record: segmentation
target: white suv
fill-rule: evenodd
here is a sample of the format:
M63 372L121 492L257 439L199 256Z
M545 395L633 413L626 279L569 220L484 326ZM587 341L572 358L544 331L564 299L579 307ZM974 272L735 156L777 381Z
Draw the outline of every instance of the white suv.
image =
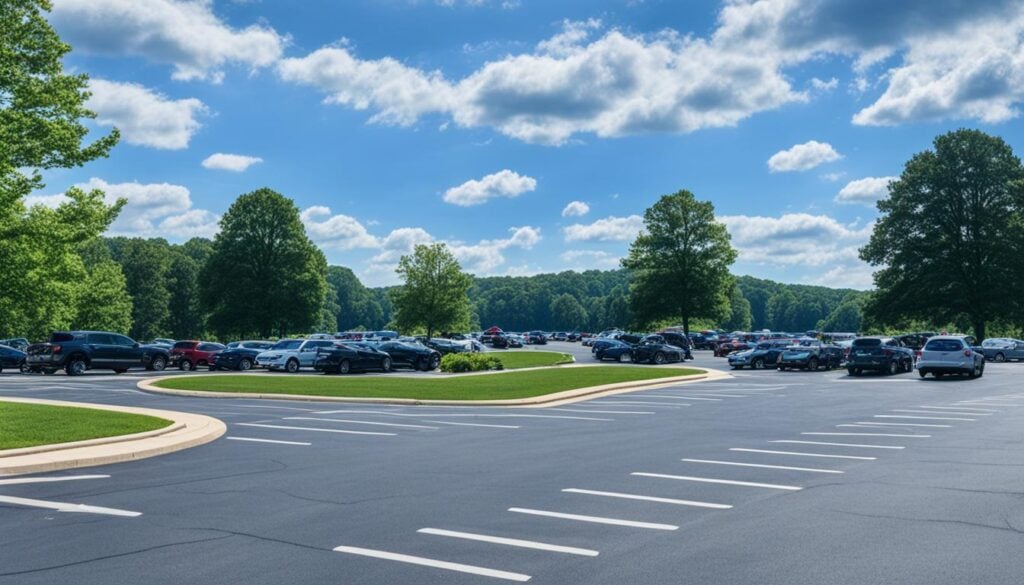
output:
M972 379L981 377L984 371L985 359L983 352L975 350L971 345L969 338L962 336L932 336L925 344L917 364L919 375L923 378L930 373L939 378L947 374L954 374L967 375Z
M257 355L253 366L273 370L284 370L290 373L298 372L301 367L313 367L316 359L318 348L329 348L335 346L335 341L327 339L285 339L276 343L272 348Z

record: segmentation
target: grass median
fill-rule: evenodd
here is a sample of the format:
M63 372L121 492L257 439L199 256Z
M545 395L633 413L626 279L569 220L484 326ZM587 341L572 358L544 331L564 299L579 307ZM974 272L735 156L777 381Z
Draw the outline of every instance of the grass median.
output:
M292 376L285 374L277 376L221 375L177 377L163 380L155 384L159 388L230 393L259 393L361 398L397 398L423 400L502 400L528 398L575 389L611 384L641 381L653 381L663 378L700 375L704 371L687 368L668 368L608 366L560 368L454 377L401 377L348 375L344 376Z
M512 351L504 352L500 350L486 353L487 356L494 356L501 360L503 366L506 370L561 365L573 363L574 359L570 354L550 351Z
M156 430L171 425L172 421L150 416L95 409L0 401L0 450L21 448L116 436Z

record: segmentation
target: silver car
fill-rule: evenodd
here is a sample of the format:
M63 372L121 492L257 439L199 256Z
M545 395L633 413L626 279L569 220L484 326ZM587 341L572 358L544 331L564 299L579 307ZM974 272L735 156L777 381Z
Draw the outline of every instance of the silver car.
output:
M923 378L930 373L937 378L950 374L966 375L972 379L981 377L984 371L985 363L984 353L973 348L970 343L970 339L964 336L934 336L929 339L923 348L921 356L917 363L918 374Z
M985 340L982 345L986 359L997 362L1002 362L1012 360L1024 360L1024 341L1010 338L991 338Z
M329 348L335 345L336 341L325 339L286 339L280 341L270 349L257 355L254 366L271 370L284 370L290 373L298 372L301 367L313 368L317 355L317 350L321 348Z

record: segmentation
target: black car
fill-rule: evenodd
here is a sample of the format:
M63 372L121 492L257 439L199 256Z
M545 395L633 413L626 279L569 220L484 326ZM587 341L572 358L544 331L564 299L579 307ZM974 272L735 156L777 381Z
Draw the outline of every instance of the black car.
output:
M689 337L681 332L675 331L663 331L658 334L663 338L666 343L684 350L684 355L685 359L693 360L692 350L693 346Z
M526 343L530 345L546 345L548 341L548 337L544 333L540 331L529 331L525 336Z
M634 363L641 363L662 364L670 362L680 362L683 358L683 350L677 347L651 340L644 340L632 347L631 354L631 358Z
M6 346L20 351L25 351L30 344L26 338L13 338L9 339L0 340L0 345Z
M778 360L778 370L783 371L790 369L800 369L816 371L822 368L829 370L840 367L843 357L843 350L837 346L814 343L791 345L784 350Z
M5 345L0 345L0 372L4 369L16 369L22 372L27 372L26 353L18 349Z
M509 336L504 333L495 333L491 338L491 344L493 348L498 349L507 349L511 346L511 342Z
M446 355L450 353L461 353L469 351L465 345L451 340L436 338L428 339L417 339L425 346L436 351L442 355Z
M275 342L265 341L238 341L216 354L210 366L210 370L231 369L245 371L251 369L258 354L273 347Z
M609 340L607 341L602 341L593 353L595 358L601 362L608 359L621 362L632 361L632 345L616 340Z
M915 357L914 350L905 347L898 339L890 337L859 337L853 341L847 365L848 373L852 376L859 376L865 371L880 371L892 375L904 372L910 372L914 369Z
M394 341L379 344L377 348L390 356L392 361L392 367L408 367L423 371L435 370L440 364L441 356L440 352L421 345Z
M753 349L733 353L728 356L728 362L731 367L735 369L741 369L748 367L755 369L776 368L779 357L786 348L793 344L788 341L766 341L758 343Z
M314 369L325 373L344 374L356 371L379 370L385 372L391 371L392 365L392 359L389 354L373 346L362 343L340 343L328 348L318 348L314 365Z
M132 368L144 368L151 371L162 371L169 362L169 351L161 347L141 345L126 336L109 332L84 331L54 332L49 342L30 345L27 352L27 364L30 371L51 374L62 368L69 375L80 375L89 369L110 369L117 373L122 373Z

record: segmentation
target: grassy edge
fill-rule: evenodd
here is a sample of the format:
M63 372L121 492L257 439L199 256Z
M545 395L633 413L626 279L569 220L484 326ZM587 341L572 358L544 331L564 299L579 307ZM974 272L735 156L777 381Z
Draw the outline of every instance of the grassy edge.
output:
M92 408L4 401L0 399L0 451L113 437L157 430L172 425L173 421L153 416Z

